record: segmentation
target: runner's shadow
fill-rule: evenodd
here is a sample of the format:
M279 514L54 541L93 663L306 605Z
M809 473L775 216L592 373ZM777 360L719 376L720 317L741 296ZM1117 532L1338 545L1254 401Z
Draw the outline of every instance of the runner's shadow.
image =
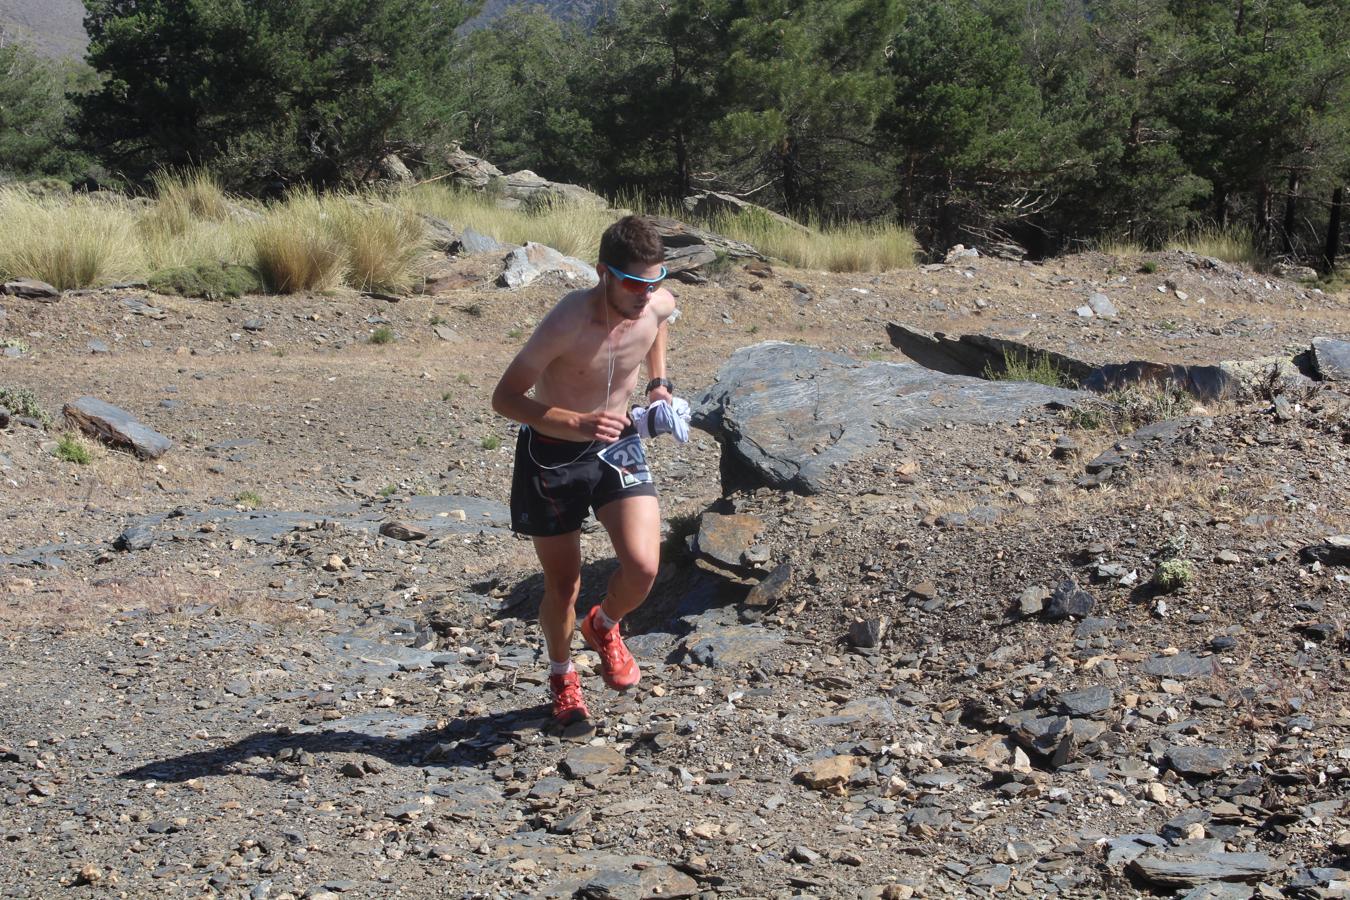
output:
M243 774L267 780L293 780L305 772L293 755L282 752L292 749L312 753L359 753L379 758L395 766L435 766L464 769L485 767L496 759L495 750L511 742L513 734L522 730L543 729L549 725L550 710L546 703L535 707L455 720L444 728L425 730L400 737L382 736L354 730L322 730L293 734L258 732L229 745L153 761L119 774L120 778L174 783L212 775ZM331 724L341 727L341 719Z

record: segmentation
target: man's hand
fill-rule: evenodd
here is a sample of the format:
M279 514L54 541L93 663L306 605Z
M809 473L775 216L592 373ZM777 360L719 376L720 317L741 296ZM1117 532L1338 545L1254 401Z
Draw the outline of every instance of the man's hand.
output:
M582 414L577 421L577 430L581 436L579 440L611 443L617 440L622 432L630 423L626 416L605 411L601 412Z
M657 386L647 393L648 406L659 400L665 400L669 402L673 400L673 395L670 390L663 386Z

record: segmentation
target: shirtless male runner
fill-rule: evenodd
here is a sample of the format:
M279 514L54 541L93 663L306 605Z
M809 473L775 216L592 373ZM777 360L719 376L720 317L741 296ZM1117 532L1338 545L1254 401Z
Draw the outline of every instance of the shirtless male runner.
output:
M673 385L666 378L667 321L675 310L675 296L660 286L666 275L661 238L647 219L629 215L608 228L601 237L596 287L567 294L550 310L502 376L491 399L495 412L520 423L511 496L512 530L531 536L543 570L545 588L539 616L549 655L553 719L564 725L589 716L570 653L581 574L580 528L590 508L607 531L619 564L602 603L591 610L581 623L582 636L600 657L604 682L620 692L637 684L641 672L620 637L619 621L645 601L659 569L660 517L656 492L639 437L625 410L644 360L650 380L646 385L647 401L672 400Z

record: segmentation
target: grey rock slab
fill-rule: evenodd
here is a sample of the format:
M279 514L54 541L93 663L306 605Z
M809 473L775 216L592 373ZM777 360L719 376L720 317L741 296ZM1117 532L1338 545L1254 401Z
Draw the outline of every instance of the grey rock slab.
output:
M1317 372L1323 380L1337 382L1350 382L1350 341L1325 337L1318 337L1313 340L1312 351Z
M1226 882L1215 882L1198 886L1180 896L1177 900L1248 900L1255 895L1255 889L1251 886L1246 884Z
M1222 748L1201 746L1175 746L1168 749L1165 757L1168 766L1180 774L1201 777L1214 777L1226 771L1230 765L1232 756L1229 751Z
M577 780L597 775L605 775L612 774L622 769L625 764L624 756L612 748L605 746L584 745L569 752L562 760L559 767L568 777Z
M791 563L786 562L777 566L761 581L752 587L746 597L745 601L746 607L759 608L769 607L781 600L792 588L794 569Z
M683 646L689 660L698 664L715 668L749 662L761 662L763 658L779 648L783 642L783 638L764 629L752 626L725 626L727 627L701 629L685 638Z
M1177 679L1190 679L1207 677L1219 674L1218 658L1211 656L1204 656L1190 652L1181 652L1174 655L1156 655L1144 661L1141 667L1146 674Z
M1101 293L1093 293L1088 300L1088 306L1091 312L1098 316L1113 318L1118 316L1118 310L1107 296Z
M149 526L139 525L126 529L117 539L114 545L115 549L128 552L148 549L154 543L154 532Z
M512 289L524 287L544 277L552 276L565 283L579 287L592 287L599 283L599 279L594 267L581 260L565 256L557 250L535 242L529 242L524 246L511 251L506 257L503 271L498 279L499 286Z
M697 540L699 551L724 566L739 568L744 565L744 557L764 528L764 522L756 516L744 514L727 515L705 512L701 518Z
M434 727L434 721L424 716L405 715L383 710L375 710L326 722L317 726L295 726L294 733L351 733L375 739L407 739L424 733Z
M1219 851L1190 855L1184 846L1179 848L1150 850L1131 861L1128 866L1135 874L1156 885L1181 888L1195 886L1217 881L1250 881L1262 878L1276 871L1279 865L1265 853L1228 853Z
M458 243L457 252L465 254L492 253L498 253L507 249L506 245L489 236L467 227Z
M93 397L84 397L64 407L64 414L84 431L113 446L129 449L142 459L157 459L174 446L170 439L146 426L125 410Z
M828 488L830 469L843 465L900 432L917 441L951 441L941 430L924 431L947 423L984 425L1021 419L1050 404L1071 405L1088 399L1088 394L1036 384L947 375L915 364L863 362L812 347L781 342L766 342L737 350L721 369L713 386L700 398L692 422L721 440L724 458L771 486L816 494Z

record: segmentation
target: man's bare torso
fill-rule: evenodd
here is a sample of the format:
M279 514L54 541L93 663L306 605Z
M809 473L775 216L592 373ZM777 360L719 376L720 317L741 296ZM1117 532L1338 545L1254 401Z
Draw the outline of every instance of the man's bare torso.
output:
M535 399L546 404L582 412L610 411L621 415L627 413L626 405L636 385L641 363L651 349L661 325L673 311L676 301L668 291L661 289L654 294L637 319L626 319L605 305L603 297L592 303L592 291L578 291L568 294L550 311L541 327L547 324L551 342L555 342L560 353L541 373L535 384Z

